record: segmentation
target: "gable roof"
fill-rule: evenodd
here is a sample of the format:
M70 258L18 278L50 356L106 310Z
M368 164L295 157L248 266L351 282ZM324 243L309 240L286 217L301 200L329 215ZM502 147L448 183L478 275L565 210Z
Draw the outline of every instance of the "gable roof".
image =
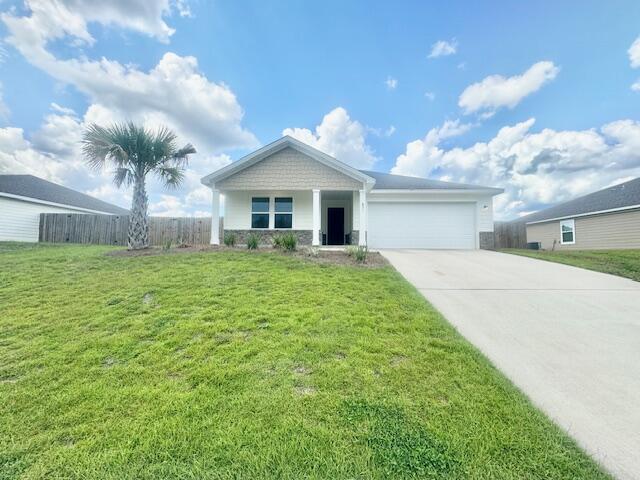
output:
M206 176L201 179L202 184L209 186L255 164L273 154L288 147L292 148L331 168L332 168L356 180L372 186L375 180L362 172L290 136L285 136L277 140Z
M633 180L609 187L574 199L523 217L515 221L529 223L540 222L565 218L569 218L575 216L583 216L591 214L624 209L640 208L640 177Z
M503 192L503 189L469 184L458 183L441 181L418 177L413 177L393 174L362 170L363 173L375 179L375 184L374 188L377 190L459 190L472 191L485 190L489 193L497 194Z
M123 215L130 213L125 209L100 200L72 189L53 183L32 175L0 175L0 196L21 197L25 200L29 200L52 203L100 212Z

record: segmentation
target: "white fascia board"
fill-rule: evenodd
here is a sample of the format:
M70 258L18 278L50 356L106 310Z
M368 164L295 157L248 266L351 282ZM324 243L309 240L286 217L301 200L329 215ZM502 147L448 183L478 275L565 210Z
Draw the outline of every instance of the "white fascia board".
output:
M549 222L569 219L596 215L610 213L622 212L627 210L640 209L640 204L627 206L615 208L572 215L568 215L564 216L546 219L528 222L525 222L526 225L529 225Z
M40 204L45 205L58 207L80 211L89 213L93 213L111 215L127 215L125 214L116 214L109 212L102 211L83 208L72 205L56 203L42 200L31 197L27 197L3 192L0 192L0 196L3 197L10 198L30 203Z

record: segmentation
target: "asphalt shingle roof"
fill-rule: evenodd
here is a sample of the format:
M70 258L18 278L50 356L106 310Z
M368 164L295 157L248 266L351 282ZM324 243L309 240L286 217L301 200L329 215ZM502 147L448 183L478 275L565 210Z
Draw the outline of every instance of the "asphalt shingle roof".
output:
M125 215L129 213L128 210L124 209L82 193L42 179L31 175L0 175L0 192L27 197L44 201L114 214Z
M592 193L520 218L518 221L530 222L541 221L550 219L561 218L601 211L638 205L640 205L640 177L636 179L597 191Z
M462 190L493 189L492 187L488 187L476 185L441 181L423 178L384 173L364 170L359 170L363 173L375 179L374 189L403 189L414 190L427 189Z

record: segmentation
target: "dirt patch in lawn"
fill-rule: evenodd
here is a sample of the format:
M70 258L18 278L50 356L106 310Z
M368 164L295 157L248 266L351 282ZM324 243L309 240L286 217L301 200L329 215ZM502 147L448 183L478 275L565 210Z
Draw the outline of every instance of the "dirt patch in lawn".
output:
M320 264L339 265L343 265L378 268L389 265L387 261L379 252L368 252L365 263L360 263L350 256L344 251L313 250L308 247L301 247L294 252L285 252L281 250L267 247L260 248L256 250L249 250L243 247L233 247L200 245L196 246L188 245L168 249L160 247L152 247L140 250L129 250L123 249L113 250L106 253L107 256L120 257L141 257L163 255L168 255L202 253L233 252L244 252L258 255L261 254L274 254L294 257L302 260Z

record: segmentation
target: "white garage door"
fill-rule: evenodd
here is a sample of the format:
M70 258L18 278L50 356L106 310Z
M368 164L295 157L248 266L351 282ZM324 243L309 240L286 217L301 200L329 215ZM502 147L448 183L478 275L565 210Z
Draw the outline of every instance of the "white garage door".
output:
M474 249L476 233L475 220L475 203L444 203L430 202L408 203L384 203L370 202L368 207L369 211L368 245L373 248L417 248L440 249Z

